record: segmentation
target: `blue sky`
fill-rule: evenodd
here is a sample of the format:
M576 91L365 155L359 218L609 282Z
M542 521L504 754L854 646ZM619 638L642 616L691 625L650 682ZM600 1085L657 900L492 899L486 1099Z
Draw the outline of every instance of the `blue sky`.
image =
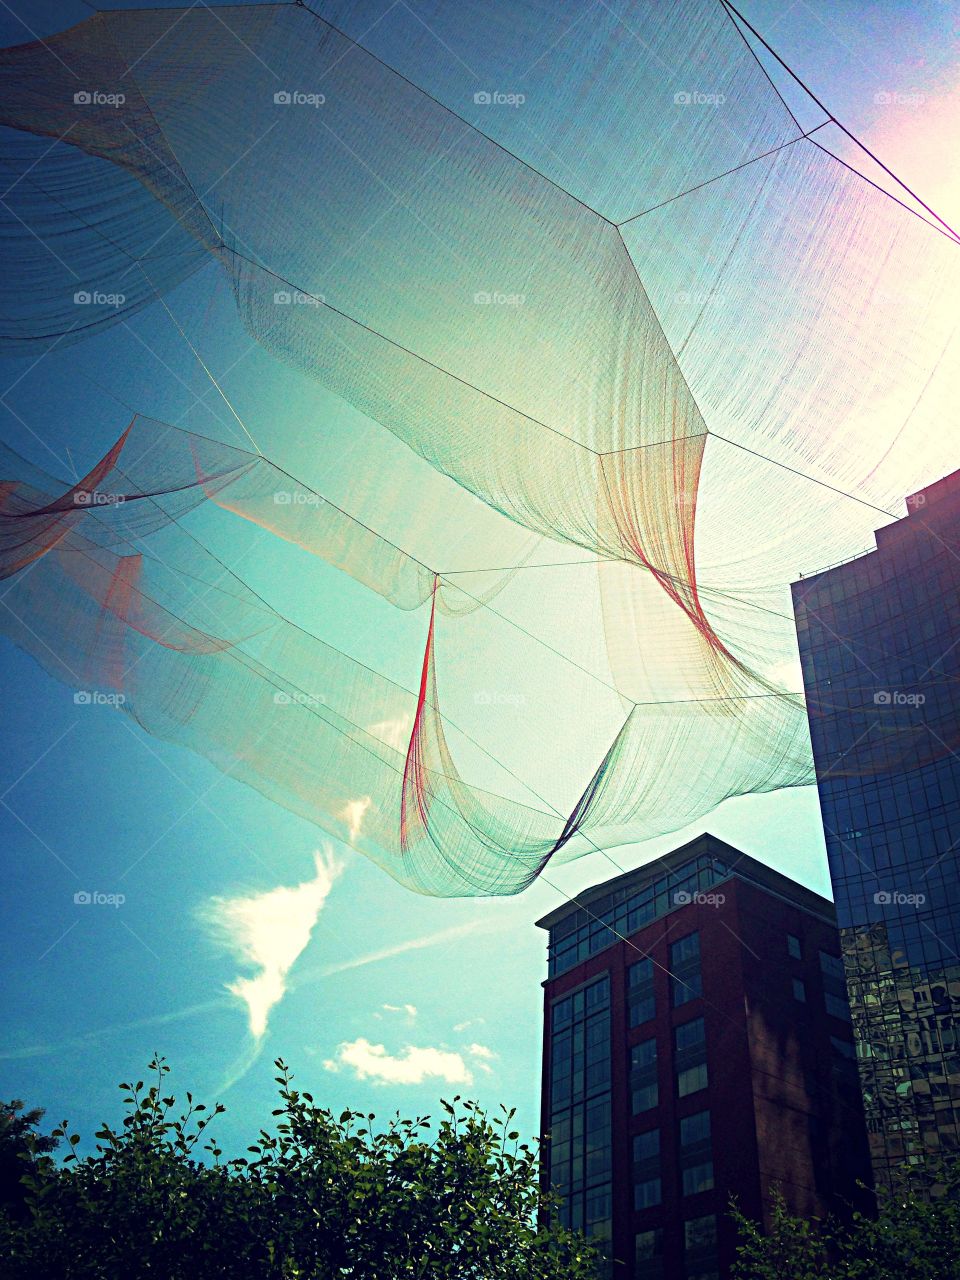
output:
M370 863L187 752L148 737L108 706L75 704L73 694L4 642L0 829L7 869L5 925L0 944L5 983L0 1052L0 1097L21 1096L90 1136L100 1120L117 1114L116 1082L141 1074L155 1049L172 1061L175 1086L229 1106L218 1130L227 1148L240 1148L271 1111L272 1058L285 1056L306 1088L334 1108L435 1113L438 1097L460 1092L517 1106L524 1131L537 1129L543 936L532 923L567 895L617 872L598 855L557 870L516 899L434 900L405 891ZM901 5L743 2L742 9L844 119L948 217L960 215L952 161L957 125L955 19L946 3ZM73 462L82 472L127 423L129 412L101 388L161 418L226 428L225 412L164 311L155 305L108 334L43 358L0 366L2 438L38 463L68 475ZM653 843L643 853L665 851L706 828L824 893L829 887L815 794L809 789L729 801L701 824ZM167 300L188 332L203 335L217 373L238 396L270 373L269 356L249 347L225 290L183 286ZM6 45L49 34L89 14L74 0L10 0L0 6L0 38ZM270 1008L265 1035L253 1037L249 1018L263 1017L263 988L271 982L284 993ZM227 988L266 969L250 1007ZM883 92L926 97L920 108L876 102ZM122 904L74 902L78 891L124 897ZM299 927L310 938L284 975ZM621 867L634 865L640 857L623 848L612 855ZM252 558L249 574L269 574Z

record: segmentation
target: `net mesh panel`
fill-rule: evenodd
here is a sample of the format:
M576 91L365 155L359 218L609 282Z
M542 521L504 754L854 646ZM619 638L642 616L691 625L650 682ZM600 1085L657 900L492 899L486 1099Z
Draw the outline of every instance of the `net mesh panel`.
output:
M268 458L138 415L79 484L65 485L5 450L0 498L0 570L11 579L0 627L50 670L80 688L109 688L147 731L198 750L222 769L352 843L414 889L439 894L517 892L548 862L661 834L696 820L725 798L813 780L787 584L822 546L832 559L861 550L898 497L951 466L944 423L959 390L953 335L959 247L828 155L829 126L805 138L722 6L701 2L600 14L584 38L557 39L578 16L568 5L504 13L486 2L429 11L476 78L437 62L424 35L372 4L327 7L329 22L297 5L103 13L46 42L0 51L0 162L12 185L0 212L0 232L18 270L3 282L0 347L30 355L108 327L196 272L199 290L227 278L244 327L279 364L254 413ZM261 555L302 575L310 625L283 615L213 553L217 538L247 528L267 535ZM350 405L364 423L362 463L270 395L304 374ZM381 638L374 662L358 638L332 645L331 569ZM863 773L934 749L906 732L899 746L856 754Z

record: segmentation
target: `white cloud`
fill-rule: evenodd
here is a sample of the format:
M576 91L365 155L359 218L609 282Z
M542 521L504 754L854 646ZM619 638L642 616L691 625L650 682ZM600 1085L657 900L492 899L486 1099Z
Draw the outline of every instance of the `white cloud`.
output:
M485 1023L485 1019L481 1017L466 1020L455 1025L453 1029L455 1033L461 1033L471 1027L481 1025Z
M412 718L407 712L397 717L374 723L367 727L367 731L386 745L398 751L406 751L408 745L413 723Z
M281 886L260 894L229 899L214 898L202 912L204 920L237 959L260 971L249 977L239 977L226 988L246 1004L250 1031L257 1040L265 1034L270 1009L284 996L288 972L305 947L335 880L342 868L332 854L318 852L314 854L316 873L314 878L293 887Z
M492 1069L489 1063L496 1058L496 1054L485 1045L477 1043L471 1043L466 1050L467 1055L477 1060L475 1066L488 1075L492 1074Z
M386 1003L381 1006L384 1011L396 1013L404 1013L411 1019L415 1018L417 1014L417 1010L416 1006L409 1004L397 1005Z
M350 802L336 815L346 824L350 842L355 841L360 834L364 818L372 802L371 796L364 796Z
M355 1041L343 1043L338 1047L336 1059L327 1059L324 1064L327 1070L338 1071L346 1066L352 1069L360 1080L370 1079L379 1084L417 1085L432 1077L453 1085L473 1083L473 1076L461 1054L439 1048L407 1046L401 1054L391 1055L383 1044L373 1044L361 1036Z

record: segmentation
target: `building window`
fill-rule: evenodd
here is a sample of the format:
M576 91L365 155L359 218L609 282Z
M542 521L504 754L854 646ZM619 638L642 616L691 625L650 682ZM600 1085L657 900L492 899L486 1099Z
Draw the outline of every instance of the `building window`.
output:
M629 1024L631 1028L639 1026L653 1018L655 1013L654 986L654 967L652 958L646 958L628 967L628 990L627 994L629 1013Z
M612 1146L611 1103L608 1095L600 1099L591 1101L587 1106L585 1120L585 1176L588 1185L595 1184L598 1180L609 1179L612 1173Z
M829 992L825 992L824 998L826 1011L833 1016L851 1022L851 1014L848 1001L845 996L839 996Z
M634 1206L637 1210L661 1203L660 1136L660 1129L654 1129L633 1136L633 1156Z
M663 1275L663 1228L655 1228L639 1232L635 1235L635 1280L659 1280Z
M820 950L819 956L823 987L825 1008L828 1014L848 1022L851 1020L843 962L841 958Z
M801 959L802 955L801 944L800 940L797 936L787 933L787 949L790 956L796 959Z
M610 1082L610 983L607 974L585 987L558 1000L552 1007L550 1047L550 1106L549 1137L550 1187L561 1197L560 1216L564 1225L587 1231L601 1240L609 1236L612 1153Z
M634 1209L638 1211L661 1204L662 1200L662 1189L661 1178L658 1177L635 1183L634 1188Z
M586 1193L586 1206L585 1233L601 1243L610 1238L612 1223L612 1194L609 1186Z
M714 1185L713 1162L709 1160L689 1167L683 1170L682 1175L683 1195L690 1195L712 1189Z
M706 1087L708 1080L706 1052L705 1026L703 1017L699 1017L676 1027L674 1031L675 1047L675 1065L678 1097L683 1097Z
M632 1091L632 1109L634 1114L640 1114L657 1106L659 1102L659 1091L657 1081L647 1085L636 1086Z
M673 1007L680 1007L684 1004L702 995L702 978L699 972L685 977L673 977Z
M796 1000L800 1002L806 1003L806 988L804 980L794 977L792 980L792 985L793 995Z
M649 1129L644 1133L634 1134L634 1208L649 1208L654 1204L659 1204L662 1197L662 1187L660 1187L660 1129Z
M717 1224L715 1215L711 1214L686 1220L684 1224L684 1250L687 1254L715 1249L717 1242Z
M674 1007L679 1007L702 994L702 985L699 934L695 932L671 944L670 949L670 960L672 1003Z
M634 1163L638 1164L653 1159L659 1161L660 1147L660 1129L653 1129L633 1136L633 1153Z
M632 935L648 922L671 911L676 904L678 890L690 893L703 892L730 875L732 868L712 853L702 855L654 880L621 895L616 892L592 901L590 912L583 909L568 914L550 930L549 957L549 977L555 977L587 958L612 945L618 935Z
M703 1144L709 1144L711 1140L711 1126L709 1110L704 1110L680 1119L680 1141L681 1151L699 1147Z
M711 1119L709 1111L705 1110L680 1119L679 1162L682 1175L683 1194L687 1195L710 1189L713 1185Z
M678 1025L675 1029L675 1045L677 1053L698 1050L705 1047L705 1026L704 1019L702 1016Z
M852 1042L843 1040L837 1037L831 1036L830 1041L832 1047L836 1054L846 1060L856 1061L856 1051L855 1046Z
M677 1072L677 1091L679 1097L685 1097L706 1087L708 1083L708 1077L707 1066L705 1062Z
M658 1105L659 1099L657 1056L657 1043L654 1037L630 1047L630 1079L633 1114L640 1114Z

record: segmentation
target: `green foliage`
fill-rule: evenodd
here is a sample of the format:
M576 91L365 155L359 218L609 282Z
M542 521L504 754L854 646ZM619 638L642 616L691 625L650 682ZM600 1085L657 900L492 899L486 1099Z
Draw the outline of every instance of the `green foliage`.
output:
M22 1184L25 1165L34 1155L47 1153L54 1150L58 1144L56 1137L39 1134L38 1129L45 1112L38 1108L25 1112L23 1100L16 1099L6 1103L0 1102L0 1207L8 1213L16 1215L25 1213L25 1190Z
M904 1180L896 1192L879 1191L876 1218L857 1214L847 1226L829 1222L803 1220L788 1213L782 1199L776 1201L769 1230L764 1234L756 1223L733 1210L741 1235L738 1260L732 1272L732 1280L960 1280L960 1162L933 1170L929 1166ZM929 1192L935 1178L934 1195Z
M244 1157L228 1159L206 1131L223 1106L208 1110L188 1093L183 1111L165 1089L168 1064L160 1058L150 1064L154 1083L122 1084L126 1111L120 1128L101 1127L95 1155L77 1156L78 1137L63 1123L53 1133L70 1147L62 1163L39 1149L27 1154L24 1181L27 1221L0 1213L0 1252L5 1280L141 1280L216 1280L243 1277L271 1280L593 1280L597 1273L595 1252L582 1237L542 1222L546 1205L539 1186L539 1156L512 1128L514 1112L504 1109L491 1120L476 1104L454 1098L434 1132L427 1118L394 1119L377 1129L374 1116L346 1110L337 1118L294 1087L283 1060L277 1060L280 1104L272 1131L262 1130Z

